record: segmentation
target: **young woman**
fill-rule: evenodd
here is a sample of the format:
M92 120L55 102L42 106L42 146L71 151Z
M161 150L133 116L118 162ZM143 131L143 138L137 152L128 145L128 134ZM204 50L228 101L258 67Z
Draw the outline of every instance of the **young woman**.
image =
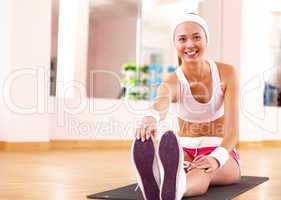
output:
M195 14L187 13L176 19L172 27L172 40L180 62L178 69L166 79L158 89L158 95L149 114L142 118L142 126L136 129L136 138L133 143L132 148L133 160L137 170L138 183L145 199L150 200L178 200L185 196L194 196L204 194L210 185L223 185L237 183L240 179L239 157L235 149L238 139L238 111L239 79L237 70L234 66L208 60L204 56L210 39L207 24L203 18ZM174 111L177 115L180 129L177 134L168 131L162 135L157 150L155 150L155 139L157 123L165 118L171 102L175 103Z

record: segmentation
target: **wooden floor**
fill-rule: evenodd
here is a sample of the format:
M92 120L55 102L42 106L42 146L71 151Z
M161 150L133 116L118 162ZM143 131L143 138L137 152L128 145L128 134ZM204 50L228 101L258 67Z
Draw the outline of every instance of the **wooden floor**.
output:
M130 154L128 150L104 150L100 151L96 150L52 150L54 151L21 153L17 152L0 152L0 200L85 200L87 195L93 193L121 186L135 182L134 170L130 161ZM281 148L273 148L244 149L240 150L242 161L242 175L265 176L271 177L269 181L239 196L235 200L281 200L281 164L280 160L281 154Z

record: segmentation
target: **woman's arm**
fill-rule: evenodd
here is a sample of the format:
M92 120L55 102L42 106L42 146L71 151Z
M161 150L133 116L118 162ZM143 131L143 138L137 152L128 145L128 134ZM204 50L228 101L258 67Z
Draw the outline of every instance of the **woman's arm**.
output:
M218 167L222 167L226 162L229 158L229 154L237 144L239 136L239 75L238 71L235 67L228 65L223 65L223 70L221 70L222 80L226 84L224 99L224 136L221 145L214 150L209 156L215 158L217 162L217 167L215 167L214 162L210 160L210 163L213 163L208 171L212 171Z
M172 74L164 80L157 90L157 96L154 101L152 105L152 109L147 115L143 117L141 124L141 126L136 129L136 137L137 139L141 139L143 141L148 140L151 135L155 137L157 123L158 119L156 118L159 118L159 121L164 120L166 116L168 111L169 111L170 102L175 100L176 98L176 91L177 79L175 74ZM155 115L157 116L158 115L159 117L155 117Z
M226 65L221 66L225 69L220 70L221 74L221 79L224 83L225 87L224 106L224 136L221 145L212 152L209 156L205 156L201 155L195 158L192 163L188 168L188 171L194 168L204 169L208 172L211 172L218 168L223 166L229 157L229 152L233 150L236 145L238 141L239 133L239 107L238 109L239 101L239 74L237 69L232 66Z
M221 145L223 147L230 152L233 148L237 145L239 137L239 73L237 69L235 67L231 66L226 66L225 75L226 87L224 101L224 137L222 142Z
M165 80L164 80L157 90L157 96L154 101L152 105L152 109L159 112L160 117L160 121L164 119L165 119L166 116L169 110L170 102L172 102L175 97L175 87L173 82L173 78L172 76Z

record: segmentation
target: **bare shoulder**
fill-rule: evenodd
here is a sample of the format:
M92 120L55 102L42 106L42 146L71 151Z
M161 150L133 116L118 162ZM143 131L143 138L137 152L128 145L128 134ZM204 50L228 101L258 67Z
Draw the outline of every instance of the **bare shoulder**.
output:
M236 81L238 79L239 73L239 69L236 67L232 65L227 64L219 62L216 62L220 75L220 77L223 82Z

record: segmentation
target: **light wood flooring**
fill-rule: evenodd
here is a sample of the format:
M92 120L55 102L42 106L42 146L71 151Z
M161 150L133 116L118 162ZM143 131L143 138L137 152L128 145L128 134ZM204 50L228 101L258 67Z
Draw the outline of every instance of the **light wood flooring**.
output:
M0 200L85 200L87 195L93 193L111 189L135 182L135 174L131 163L129 150L91 150L53 150L42 152L0 152ZM273 148L245 148L239 150L242 159L241 166L243 175L264 176L270 177L269 181L239 196L235 200L281 200L281 147L275 147Z

